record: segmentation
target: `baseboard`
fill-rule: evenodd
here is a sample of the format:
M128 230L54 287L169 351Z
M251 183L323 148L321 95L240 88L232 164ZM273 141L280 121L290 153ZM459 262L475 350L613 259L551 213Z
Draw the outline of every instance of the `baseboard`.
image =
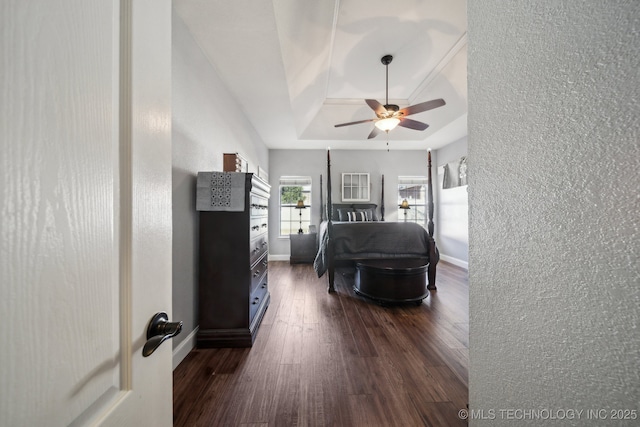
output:
M440 258L441 260L449 263L462 268L468 271L468 262L449 256L441 254L440 253Z
M177 347L173 350L172 357L173 370L174 370L196 345L196 337L199 327L196 327Z
M268 256L268 260L271 261L289 261L290 255L287 254L283 255L275 255L269 254Z

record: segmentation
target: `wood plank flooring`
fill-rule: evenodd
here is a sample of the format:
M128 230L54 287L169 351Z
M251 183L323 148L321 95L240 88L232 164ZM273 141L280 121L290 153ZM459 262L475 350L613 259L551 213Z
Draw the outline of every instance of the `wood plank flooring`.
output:
M345 268L336 272L336 293L327 294L327 276L318 279L311 265L269 262L270 303L252 349L194 349L174 371L174 426L367 426L465 426L467 421L458 419L458 411L466 407L468 400L468 286L467 271L443 262L438 265L437 291L433 291L420 307L414 304L383 307L354 294L353 288L353 270Z

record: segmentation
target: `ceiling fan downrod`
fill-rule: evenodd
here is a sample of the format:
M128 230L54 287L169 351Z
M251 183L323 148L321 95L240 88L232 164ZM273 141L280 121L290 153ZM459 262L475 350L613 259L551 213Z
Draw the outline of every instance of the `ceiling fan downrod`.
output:
M392 61L394 56L390 55L386 55L381 58L381 62L385 65L386 73L386 92L385 107L389 104L388 97L388 66Z
M385 106L389 104L389 65L393 60L393 56L389 55L384 55L380 60L384 65L384 67L386 71L387 77L386 81L387 80L385 96L386 96L385 101Z
M393 55L386 55L381 58L382 65L385 65L386 71L386 85L385 102L384 107L387 111L389 113L393 114L399 111L399 106L393 104L389 104L388 93L388 66L393 60Z

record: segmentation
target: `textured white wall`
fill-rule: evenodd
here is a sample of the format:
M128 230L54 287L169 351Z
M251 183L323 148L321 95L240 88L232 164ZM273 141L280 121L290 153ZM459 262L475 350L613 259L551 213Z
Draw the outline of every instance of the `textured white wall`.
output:
M268 150L199 47L181 19L174 11L172 25L172 102L173 114L172 127L173 175L173 317L184 321L183 332L173 340L174 349L184 341L197 325L197 270L198 226L195 205L196 176L198 171L223 170L223 153L238 152L248 160L250 172L256 172L258 165L268 171Z
M610 409L640 410L640 305L639 230L640 134L640 5L639 1L511 2L481 0L469 2L469 78L470 332L470 407L489 417L493 408L495 420L471 420L471 425L515 425L501 409L606 409L607 420L588 419L585 411L574 425L638 425L611 420ZM523 420L522 424L536 425L559 424L555 421Z

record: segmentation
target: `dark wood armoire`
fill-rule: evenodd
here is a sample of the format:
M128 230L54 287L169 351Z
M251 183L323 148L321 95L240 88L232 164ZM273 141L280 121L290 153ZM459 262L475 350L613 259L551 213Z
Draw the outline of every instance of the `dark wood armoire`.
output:
M268 205L270 185L253 173L223 172L198 172L196 206L199 213L199 326L196 345L201 348L212 347L251 347L270 300L268 285Z

